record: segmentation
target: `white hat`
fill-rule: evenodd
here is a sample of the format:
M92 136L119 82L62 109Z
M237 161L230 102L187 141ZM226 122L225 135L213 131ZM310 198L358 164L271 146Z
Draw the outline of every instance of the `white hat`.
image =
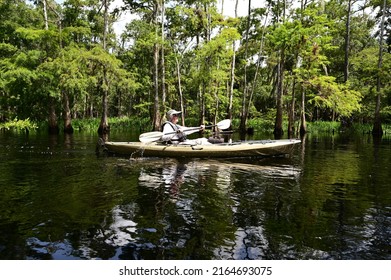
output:
M166 116L169 121L170 120L172 119L172 116L176 114L177 115L181 114L183 112L179 111L177 111L172 109L170 110L166 113Z

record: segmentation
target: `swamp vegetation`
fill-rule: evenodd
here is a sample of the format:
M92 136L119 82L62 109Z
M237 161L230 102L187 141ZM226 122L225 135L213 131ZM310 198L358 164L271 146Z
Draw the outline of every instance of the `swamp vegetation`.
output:
M124 123L147 130L158 130L164 120L164 114L171 107L184 112L182 120L187 124L214 123L229 117L233 122L233 128L245 132L253 129L272 128L275 137L295 137L308 131L307 123L338 122L341 127L364 126L362 130L378 136L384 134L384 124L390 123L390 78L391 58L390 0L355 1L351 0L307 1L294 0L290 1L268 0L261 4L256 1L226 0L124 0L121 5L111 0L33 0L0 0L0 127L5 129L13 127L29 130L39 128L46 128L52 133L72 133L93 124L99 133L106 133L118 123ZM247 15L239 16L238 5L247 5ZM117 25L125 20L126 26L119 30ZM233 5L234 10L226 11L227 3Z

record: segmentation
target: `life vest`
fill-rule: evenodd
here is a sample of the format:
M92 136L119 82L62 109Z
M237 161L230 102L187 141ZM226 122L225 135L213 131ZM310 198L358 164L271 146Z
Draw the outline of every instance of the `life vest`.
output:
M162 142L166 144L171 144L177 142L182 142L186 140L186 135L184 133L180 133L176 135L178 135L178 139L167 141ZM178 131L180 129L178 125L172 123L172 122L167 121L161 126L161 130L163 133L164 127L164 126L168 124L172 127L173 131Z

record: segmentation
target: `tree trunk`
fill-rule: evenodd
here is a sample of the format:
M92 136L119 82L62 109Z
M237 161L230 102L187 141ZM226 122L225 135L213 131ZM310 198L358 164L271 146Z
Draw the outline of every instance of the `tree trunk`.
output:
M230 77L229 89L228 98L229 102L228 103L227 114L227 118L231 120L232 120L233 114L233 94L234 90L235 72L235 66L236 54L235 52L236 44L234 41L232 46L234 51L232 58L231 66Z
M44 20L45 24L45 30L48 30L49 29L48 24L47 6L47 0L44 0L42 1L43 5Z
M59 128L57 120L56 108L55 103L56 99L50 96L49 97L49 109L48 128L49 134L58 134L59 132Z
M64 133L71 134L73 133L73 128L71 122L71 113L70 109L69 100L68 94L64 91L62 93L63 97L64 115L63 114L64 124Z
M204 123L205 123L205 90L205 84L203 81L202 84L199 89L199 92L200 108L199 123L203 124Z
M87 113L89 113L89 117L92 118L94 118L94 101L93 103L92 98L89 98L88 103L89 101L88 108L89 112Z
M58 134L59 132L59 127L57 119L56 108L56 101L54 97L50 96L49 97L49 107L48 126L48 130L50 134ZM45 30L49 30L48 23L47 4L47 0L42 0L43 6L43 12L44 16Z
M105 90L103 91L102 102L103 102L102 107L102 114L99 129L98 127L98 132L100 135L105 134L107 134L110 130L108 123L107 112L107 91Z
M180 105L180 109L184 114L184 106L183 95L181 81L180 65L178 57L176 55L176 68L178 83L178 88ZM181 124L183 127L185 124L183 115L182 113Z
M383 135L383 131L381 121L381 117L380 113L381 107L381 79L380 74L382 66L383 58L383 45L384 25L386 9L387 0L383 0L382 15L380 33L379 55L378 62L378 74L379 72L377 79L377 95L375 113L374 119L374 123L372 133L373 136L380 137Z
M285 60L285 46L283 46L280 51L280 57L278 62L277 79L277 85L276 116L274 130L274 135L276 139L280 139L283 135L283 100L284 82ZM286 17L286 2L285 0L283 1L282 14L282 21L284 24Z
M161 126L160 108L159 87L159 81L158 83L159 75L159 47L157 42L158 40L158 3L155 2L154 9L154 18L155 34L156 42L154 45L154 53L153 57L154 61L153 82L154 86L154 97L153 118L153 129L159 131Z
M211 17L210 6L212 4L208 3L205 3L204 5L204 9L206 16L207 20L207 24L205 30L205 39L208 43L211 39L212 30L211 21L212 21Z
M345 83L348 81L349 75L349 56L350 36L350 28L351 8L351 4L352 0L348 0L347 18L346 23L345 45L344 64L344 81Z
M98 130L99 135L104 135L108 133L110 129L108 123L108 93L109 83L107 75L107 70L106 67L103 71L103 77L102 82L105 86L101 86L100 88L102 91L102 114L100 124ZM103 41L103 49L106 50L107 46L107 41L106 43L107 38L108 26L108 16L109 0L104 0L104 20Z
M242 100L242 105L241 120L239 130L240 130L241 138L243 138L247 128L247 120L249 108L247 108L247 95L248 91L247 78L247 64L246 62L244 69L243 93ZM246 34L245 53L245 59L247 62L248 56L248 45L249 33L251 17L251 0L249 0L248 7L248 14L246 30Z
M157 44L155 44L154 47L154 70L153 74L154 88L154 97L153 118L153 129L156 130L160 130L160 124L161 120L160 115L160 108L159 101L160 103L159 92L159 84L158 80L159 74L158 75L159 69L159 48Z
M376 104L375 115L373 127L372 131L372 135L376 136L377 137L381 137L383 134L382 124L381 119L380 112L381 102L381 98L380 94L377 95Z
M300 136L302 136L302 137L306 134L307 130L306 120L305 113L305 93L303 89L302 90L302 98L301 105L300 128Z
M110 130L108 123L108 116L107 118L108 112L108 93L109 83L107 77L107 71L108 70L104 69L103 74L104 77L102 83L105 83L106 85L105 87L101 87L102 93L102 114L100 124L98 131L100 135L108 134Z
M288 138L293 138L294 136L294 131L295 113L295 95L296 79L294 79L292 87L292 98L289 110L288 121Z
M163 112L167 111L166 110L166 91L165 70L165 55L164 44L165 40L164 31L165 8L164 4L164 0L160 0L162 1L161 5L161 14L162 12L161 19L161 38L162 42L161 49L161 82L162 94L162 98ZM161 127L161 122L160 125Z
M284 71L285 65L284 60L285 50L283 49L282 48L280 56L280 60L278 64L277 79L277 91L276 110L277 108L274 130L274 135L276 139L280 139L283 135L283 101L282 103L283 95Z
M227 118L231 120L232 120L233 114L232 109L233 111L233 93L234 89L235 73L236 53L236 43L237 42L233 41L232 46L233 50L233 54L232 58L230 76L230 83L229 92L228 96L229 100L227 111ZM235 7L235 18L237 18L238 0L236 0ZM223 14L223 9L224 1L222 1L222 12Z
M103 6L104 4L104 22L103 39L103 49L106 50L107 48L107 42L108 24L108 18L109 0L102 0L104 1Z

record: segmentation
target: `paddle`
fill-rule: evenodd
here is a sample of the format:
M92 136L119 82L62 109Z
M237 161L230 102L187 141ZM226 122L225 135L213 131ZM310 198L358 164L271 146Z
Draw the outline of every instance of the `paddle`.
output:
M139 138L140 142L144 143L153 142L160 140L163 135L176 134L176 131L164 134L163 134L163 132L156 131L152 131L154 132L147 132L140 135ZM227 129L231 126L231 121L228 119L219 122L215 125L204 126L206 127L204 128L211 128L216 126L220 129ZM194 128L190 128L182 130L184 131L200 130L199 126Z

